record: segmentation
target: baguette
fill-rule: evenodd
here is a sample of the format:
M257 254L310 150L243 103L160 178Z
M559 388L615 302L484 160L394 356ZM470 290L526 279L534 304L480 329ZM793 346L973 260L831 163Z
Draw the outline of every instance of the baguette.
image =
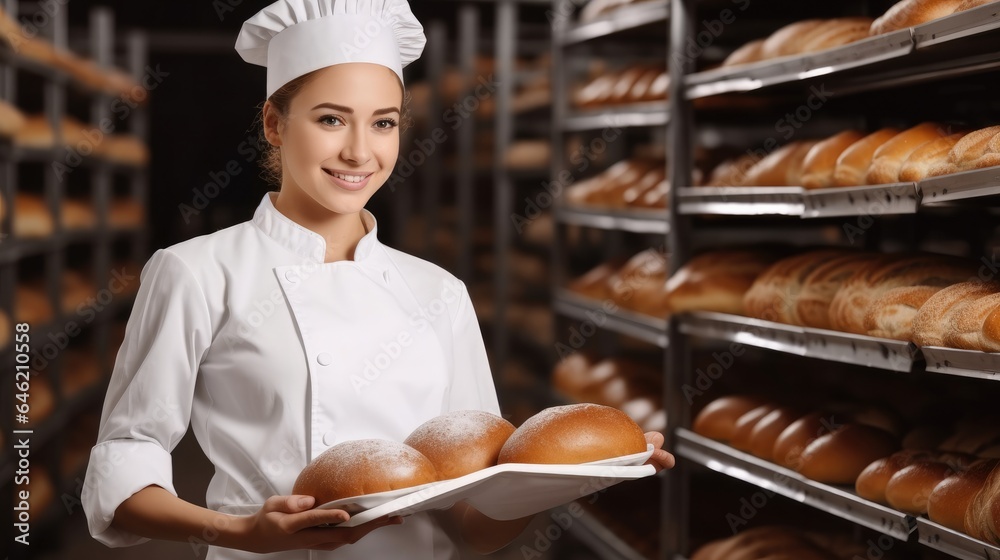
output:
M744 312L750 317L790 324L801 324L796 312L798 298L802 290L803 283L814 270L831 260L845 255L845 251L834 249L811 251L783 259L775 263L759 275L745 295L743 300Z
M814 189L831 187L834 183L834 173L839 156L849 147L864 137L862 132L854 130L848 130L817 143L807 154L803 162L802 177L802 186L807 189Z
M722 67L729 67L752 63L762 60L762 48L765 42L765 39L758 39L745 44L734 51L722 62Z
M916 150L905 160L900 168L899 180L907 182L918 182L928 177L932 169L939 165L947 162L950 151L960 139L964 137L965 133L957 133L935 139L925 144Z
M766 60L801 53L805 45L813 36L813 32L826 22L820 19L811 19L792 23L777 30L765 40L761 47L761 57Z
M845 282L861 269L871 265L883 257L874 253L853 253L832 259L815 270L802 282L802 288L796 303L795 315L800 323L804 326L823 329L831 329L830 306L837 293Z
M870 166L874 155L877 149L901 132L894 128L885 128L868 135L846 148L837 160L833 178L833 186L854 186L863 185L865 177Z
M784 146L776 150L758 162L746 174L745 182L746 186L797 186L801 184L804 159L811 148L816 144L812 141L797 141Z
M1000 165L1000 126L992 126L969 133L956 143L948 155L947 161L934 166L929 173L930 177Z
M885 143L876 150L865 178L867 184L885 184L898 182L900 169L903 163L913 152L927 143L947 135L944 128L938 123L926 122L900 133Z
M965 306L962 312L950 314L945 330L944 345L948 347L969 350L985 351L989 347L983 340L982 334L985 321L995 309L1000 308L1000 293L993 293L973 299Z
M865 317L865 327L868 335L873 337L886 338L905 341L911 341L913 334L913 320L920 307L942 288L933 286L906 286L892 289L886 292L872 303Z
M976 280L956 283L942 289L928 300L919 310L913 320L913 342L920 346L932 346L939 347L945 345L945 339L951 318L966 312L967 307L975 300L986 295L1000 292L1000 283L992 282L984 282Z
M811 37L805 41L799 53L805 54L830 49L849 44L868 37L871 25L875 20L867 17L847 17L832 19L819 26L810 33Z
M722 313L743 314L743 297L760 273L777 259L776 255L762 251L746 251L730 250L709 252L695 257L676 272L667 282L667 306L671 313L681 313L687 311L713 311Z
M919 25L951 14L962 4L963 0L902 0L893 6L884 14L873 22L869 33L874 36Z
M759 160L754 156L749 154L745 154L736 158L730 159L723 162L714 168L704 186L741 186L746 184L748 171L755 166Z

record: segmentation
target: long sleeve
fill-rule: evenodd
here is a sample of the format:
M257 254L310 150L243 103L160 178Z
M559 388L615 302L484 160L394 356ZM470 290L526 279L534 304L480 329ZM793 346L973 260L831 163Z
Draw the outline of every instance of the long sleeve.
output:
M104 406L97 444L92 450L82 494L82 501L91 534L102 543L114 547L140 544L147 539L109 527L119 505L133 494L150 485L158 485L176 495L172 482L171 452L186 432L189 423L199 365L211 343L212 327L204 295L199 283L185 263L168 249L160 249L149 259L140 276L140 287L115 364Z
M460 282L461 287L453 323L453 345L454 375L450 392L450 410L473 409L481 410L500 415L500 409L493 379L484 343L476 314L465 284Z

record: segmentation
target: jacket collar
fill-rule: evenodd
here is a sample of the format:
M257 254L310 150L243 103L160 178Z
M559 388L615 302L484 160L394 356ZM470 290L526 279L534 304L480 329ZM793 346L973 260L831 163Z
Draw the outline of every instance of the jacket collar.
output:
M319 234L302 226L285 216L275 208L273 202L278 193L273 191L265 194L254 214L253 223L278 244L297 255L310 261L321 263L325 262L326 246L325 239ZM369 232L359 242L355 250L354 262L377 265L388 257L377 237L377 220L368 210L362 209L361 215Z

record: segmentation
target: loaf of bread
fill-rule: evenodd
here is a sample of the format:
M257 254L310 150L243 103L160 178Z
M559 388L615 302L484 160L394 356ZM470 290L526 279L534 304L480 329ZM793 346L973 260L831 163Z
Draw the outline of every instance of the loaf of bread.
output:
M25 118L22 126L14 133L13 140L14 144L22 148L35 149L50 149L56 146L55 133L48 119L43 115L32 115Z
M670 184L668 179L665 179L651 189L647 191L637 198L630 206L637 208L654 209L665 209L668 207L670 192Z
M863 185L876 150L901 132L894 128L885 128L868 135L852 144L841 153L837 160L833 178L833 185L838 187Z
M809 19L788 24L774 32L766 39L761 47L761 55L763 59L769 59L802 53L804 47L813 37L815 30L824 24L825 20L815 19Z
M457 478L495 465L501 449L515 429L511 423L500 417L484 411L474 410L463 410L450 412L427 421L414 430L403 442L428 458L435 468L441 480Z
M97 288L87 275L80 271L72 269L64 269L61 281L62 309L65 314L70 314L79 311L80 306L86 306L88 302L97 292Z
M966 133L956 133L947 136L943 136L930 141L916 150L903 162L899 172L899 180L907 182L917 182L929 177L932 170L941 165L947 163L949 154L956 143L964 137Z
M821 51L846 45L868 37L871 25L875 20L865 17L847 17L828 20L810 32L810 36L802 46L799 53L804 54Z
M991 413L969 413L955 424L954 432L940 444L939 449L943 451L976 455L1000 440L1000 418Z
M145 143L136 136L128 134L110 134L105 136L95 150L95 154L106 158L112 162L139 167L144 166L149 163L149 152ZM546 141L543 146L530 146L544 151L549 145ZM514 143L510 149L520 146L520 143ZM524 150L523 146L518 149Z
M499 454L498 464L513 463L556 464L580 464L644 452L648 448L641 428L623 412L614 408L588 403L547 408L525 421L508 439Z
M759 274L779 258L776 254L764 251L753 251L725 250L706 253L695 257L677 271L667 282L667 306L671 313L680 313L688 311L711 311L723 313L743 314L743 298Z
M634 204L635 200L644 194L655 188L667 179L666 175L667 171L665 165L661 162L657 163L651 169L647 169L638 179L630 183L624 183L617 185L614 189L614 196L608 200L608 206L614 208L625 208Z
M30 238L48 237L52 235L55 227L53 218L45 201L41 196L28 193L18 193L14 204L13 227L15 237Z
M591 382L589 375L589 371L593 363L591 357L581 352L575 352L561 359L553 369L552 378L552 385L561 395L571 398L576 398Z
M757 62L763 59L762 49L766 39L759 39L747 43L732 52L722 63L722 67L730 67Z
M95 228L97 224L97 216L91 204L87 201L68 198L62 201L61 215L62 225L65 230L86 230Z
M617 162L607 169L594 176L574 184L567 189L567 200L570 204L583 205L591 205L603 197L602 192L610 188L624 178L637 176L641 173L637 169L637 162L631 159Z
M624 103L636 103L646 101L651 92L650 91L657 78L662 75L666 75L662 68L647 68L635 82L631 90L628 94L626 98L621 101Z
M802 452L797 469L799 473L813 480L833 484L854 484L859 474L875 460L889 455L899 448L899 442L889 433L874 427L861 424L847 424L819 437L808 445Z
M983 329L987 319L996 309L1000 308L1000 293L991 293L974 299L966 304L960 312L949 314L944 333L944 345L948 347L969 350L989 351L990 346L983 341Z
M300 472L292 488L292 494L314 496L316 505L346 498L412 487L437 481L438 475L431 461L422 454L406 444L387 440L367 439L347 441L337 444L318 455Z
M846 553L842 556L834 553L832 543L825 542L820 536L807 533L798 528L774 526L763 526L748 529L730 537L710 542L700 547L691 555L691 560L832 560L852 558L851 554Z
M934 286L905 286L889 290L871 303L864 321L866 331L869 336L906 341L913 340L913 320L921 306L932 296L942 288Z
M804 415L800 410L790 407L777 407L759 420L754 426L749 437L749 452L756 456L773 462L775 441L788 426Z
M983 282L977 280L957 283L942 289L930 298L926 302L918 311L913 320L913 342L920 346L945 346L945 336L950 334L949 330L951 318L963 314L971 303L980 297L990 294L1000 292L1000 283L992 282Z
M965 524L966 533L973 537L996 546L1000 546L1000 469L995 465L985 479L981 489L975 496L966 511Z
M714 168L704 186L742 186L746 184L749 171L760 161L755 155L745 154L741 156L724 161Z
M783 259L775 263L760 274L746 293L743 302L744 311L747 316L772 321L797 325L801 323L797 313L797 301L802 289L803 282L820 266L834 259L845 255L847 251L835 249L821 249L807 252Z
M817 143L807 153L803 162L802 177L802 186L807 189L825 188L834 186L834 173L838 158L846 149L863 138L865 134L856 130L847 130Z
M621 307L656 317L666 317L668 313L666 286L668 270L666 256L653 249L649 249L634 256L608 280L612 300Z
M586 109L598 107L606 103L611 96L614 86L618 80L618 76L614 71L600 76L581 87L573 94L573 102L576 107L582 109Z
M903 162L915 151L927 143L948 135L946 128L939 123L925 122L898 134L882 145L874 152L872 161L865 178L866 184L884 184L899 182L899 175Z
M611 295L609 281L624 263L618 260L600 264L572 282L567 286L569 290L582 296L597 300L602 300L609 299Z
M626 207L649 207L653 205L647 203L645 199L650 196L655 196L657 199L661 193L665 195L669 192L669 180L667 176L667 170L662 167L651 170L639 182L628 187L621 196L621 200ZM655 180L659 177L658 181Z
M955 143L948 155L946 160L932 166L928 171L928 176L937 176L995 166L1000 164L1000 126L991 126L968 133Z
M878 35L915 26L952 14L962 4L963 0L902 0L893 6L873 22L870 31L871 36Z
M7 137L15 137L21 129L25 126L26 122L24 115L14 106L0 99L0 136Z
M797 186L801 184L803 165L804 160L810 149L816 144L812 141L797 141L786 145L774 151L751 167L747 173L744 183L747 186Z
M612 88L611 94L608 100L608 104L620 104L630 102L632 92L640 78L647 72L648 68L640 66L634 66L626 69L620 73L617 81Z
M844 419L824 411L819 411L803 416L788 425L775 440L771 455L774 462L782 466L796 470L800 464L801 456L806 447L820 436L829 432L830 428L840 424L839 420Z
M729 442L735 433L737 421L744 415L766 403L758 397L746 396L727 396L716 399L704 407L695 417L692 426L694 432L714 440Z
M775 404L767 403L751 410L739 417L735 423L732 436L729 441L729 445L736 449L749 452L751 445L751 436L754 429L761 420L778 407Z
M946 286L975 277L978 263L960 258L931 254L894 255L869 264L861 269L844 283L833 299L830 308L831 325L835 330L866 335L865 319L873 302L890 289L905 286ZM916 335L919 310L912 326Z
M938 449L942 442L946 440L952 433L952 428L936 424L923 424L910 429L904 436L902 440L902 449L911 450L928 451Z
M855 490L860 497L880 504L887 505L886 488L893 476L901 470L917 462L929 460L935 456L934 452L920 450L904 449L888 456L877 459L868 465L858 476L855 483Z
M113 228L130 228L140 226L144 220L144 211L141 204L129 198L116 198L110 203L107 217L109 225Z
M968 459L950 459L946 456L940 456L935 460L917 461L901 469L891 477L886 487L886 498L889 505L898 510L915 516L927 514L929 497L936 486L949 477L965 470L973 462Z
M975 497L979 493L990 474L1000 462L996 459L982 459L972 464L965 470L950 476L934 487L929 496L927 508L929 518L935 522L956 531L969 533L965 523L967 513L970 505Z
M624 193L631 187L644 180L650 172L661 172L665 169L663 161L657 161L640 158L633 158L624 162L624 168L618 168L614 174L603 178L603 184L598 188L594 189L587 194L585 201L588 205L600 207L609 207L620 208L625 206Z
M52 321L54 316L53 306L44 288L40 286L21 283L17 286L15 294L14 311L15 322L29 323L33 326L45 325Z
M803 280L801 290L796 302L796 316L803 326L824 329L833 329L829 311L831 303L843 284L860 270L882 257L874 253L848 253L820 265Z

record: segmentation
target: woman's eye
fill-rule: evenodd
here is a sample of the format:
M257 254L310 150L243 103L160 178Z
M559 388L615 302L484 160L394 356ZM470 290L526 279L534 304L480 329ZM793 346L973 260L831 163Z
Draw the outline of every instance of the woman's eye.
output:
M383 119L375 122L375 127L381 129L389 129L397 127L397 122L392 119Z
M318 121L322 124L330 126L336 126L340 124L343 124L340 118L335 116L324 116Z

